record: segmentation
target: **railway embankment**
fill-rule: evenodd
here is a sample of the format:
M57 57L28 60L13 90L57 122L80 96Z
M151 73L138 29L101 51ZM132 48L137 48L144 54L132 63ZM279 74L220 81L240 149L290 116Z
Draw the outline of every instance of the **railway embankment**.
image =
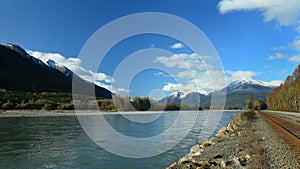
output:
M268 120L268 112L256 112L251 111L238 113L232 116L232 122L218 131L215 136L207 140L200 144L194 145L190 150L190 152L169 166L168 169L190 169L213 168L283 168L300 168L299 150L298 149L300 146L296 147L298 144L296 139L292 141L290 137L292 131L284 133L282 130L290 130L287 128L294 128L295 126L288 127L288 123L284 125L286 129L277 126L277 127Z

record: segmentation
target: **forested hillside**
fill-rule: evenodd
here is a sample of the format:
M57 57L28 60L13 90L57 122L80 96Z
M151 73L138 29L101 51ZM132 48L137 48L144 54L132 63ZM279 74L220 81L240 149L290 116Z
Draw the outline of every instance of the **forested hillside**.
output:
M300 112L300 65L298 65L291 76L288 76L283 84L282 84L278 87L274 88L273 91L267 94L267 101L268 109L272 110L291 111Z

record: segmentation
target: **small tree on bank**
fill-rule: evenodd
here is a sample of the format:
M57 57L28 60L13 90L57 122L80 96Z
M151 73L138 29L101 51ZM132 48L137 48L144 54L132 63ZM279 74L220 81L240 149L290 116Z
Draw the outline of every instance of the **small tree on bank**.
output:
M254 110L254 100L253 95L254 94L250 93L249 92L248 97L246 101L244 109L245 107L245 110Z

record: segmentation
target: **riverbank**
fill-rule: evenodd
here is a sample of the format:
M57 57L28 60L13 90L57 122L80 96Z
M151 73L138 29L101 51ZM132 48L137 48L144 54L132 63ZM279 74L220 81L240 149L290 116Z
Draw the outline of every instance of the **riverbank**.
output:
M199 145L194 145L190 150L190 152L169 166L168 169L189 169L212 168L300 168L300 161L293 149L287 144L280 139L275 130L268 125L260 116L259 114L252 112L245 112L243 113L236 113L232 118L232 123L230 123L225 127L221 128L213 138L205 141Z
M173 111L123 111L111 112L107 111L89 110L42 110L0 110L0 117L27 117L51 116L69 116L86 115L90 115L109 114L122 114L126 115L127 114L160 114L172 112ZM239 111L237 110L213 110L215 111L230 112L235 111ZM195 110L190 110L193 111Z
M112 112L92 110L50 110L52 111L46 110L7 110L5 111L0 111L0 117L28 117L51 116L68 116L87 115L91 115L110 114L157 114L168 113L168 111L134 111L126 112L122 111L118 112Z

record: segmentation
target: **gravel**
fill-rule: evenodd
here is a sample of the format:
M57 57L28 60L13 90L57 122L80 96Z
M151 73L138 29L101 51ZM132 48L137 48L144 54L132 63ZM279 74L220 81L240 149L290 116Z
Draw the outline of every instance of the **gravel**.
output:
M196 145L192 147L190 153L179 159L179 161L169 166L168 169L189 169L212 168L230 168L242 169L269 168L273 169L284 168L296 169L300 168L300 160L295 151L288 144L281 140L274 129L270 126L256 112L256 116L251 123L249 122L243 124L244 120L237 120L237 123L231 123L226 127L219 130L215 137L205 141L200 145ZM237 116L241 117L241 114L236 114ZM236 127L232 130L232 126Z
M264 149L265 149L268 161L269 167L270 168L278 169L279 168L287 168L296 169L300 168L300 159L294 151L291 146L286 143L280 139L275 130L270 126L258 115L259 119L258 117L254 122L255 130L256 130L255 134L259 137L262 138L261 145Z

